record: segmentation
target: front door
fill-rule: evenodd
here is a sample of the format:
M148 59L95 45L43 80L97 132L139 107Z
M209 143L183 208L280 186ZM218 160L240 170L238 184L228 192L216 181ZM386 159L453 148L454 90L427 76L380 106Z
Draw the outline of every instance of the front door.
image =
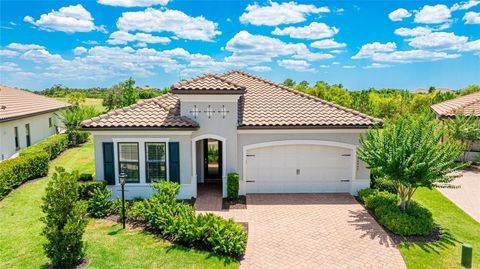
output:
M206 180L222 180L222 142L218 140L212 139L205 139L203 144L204 150L203 149L204 155L204 170Z

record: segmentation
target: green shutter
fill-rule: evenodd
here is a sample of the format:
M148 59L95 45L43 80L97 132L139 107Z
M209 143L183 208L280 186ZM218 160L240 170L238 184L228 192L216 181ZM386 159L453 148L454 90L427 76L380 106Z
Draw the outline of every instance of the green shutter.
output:
M114 156L114 152L113 143L111 142L104 142L103 145L103 154L104 174L104 180L107 181L108 186L109 185L114 185L115 183L115 178L114 173L115 175Z
M169 142L169 149L168 147L169 155L169 179L170 181L180 183L180 165L179 146L179 142Z

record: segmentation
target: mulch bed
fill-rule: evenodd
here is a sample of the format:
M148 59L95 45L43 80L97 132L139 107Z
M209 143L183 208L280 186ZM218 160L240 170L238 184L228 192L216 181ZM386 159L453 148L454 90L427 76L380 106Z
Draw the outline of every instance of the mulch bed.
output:
M436 242L440 240L442 236L442 230L440 226L434 223L434 227L430 235L424 236L405 236L397 235L393 233L387 229L381 224L379 222L373 210L366 208L364 204L360 201L359 197L355 196L354 195L355 198L364 208L387 233L397 246L398 245L402 243L425 243Z
M228 200L228 198L223 198L222 201L222 209L226 210L233 209L247 209L247 207L246 196L242 195L236 200Z

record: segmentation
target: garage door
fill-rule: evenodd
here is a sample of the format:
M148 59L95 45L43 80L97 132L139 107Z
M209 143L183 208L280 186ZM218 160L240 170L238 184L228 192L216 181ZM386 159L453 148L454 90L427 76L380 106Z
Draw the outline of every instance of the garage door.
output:
M350 181L352 177L352 150L338 147L318 145L287 145L271 146L247 150L246 171L246 183L247 193L300 193L323 192L350 192Z

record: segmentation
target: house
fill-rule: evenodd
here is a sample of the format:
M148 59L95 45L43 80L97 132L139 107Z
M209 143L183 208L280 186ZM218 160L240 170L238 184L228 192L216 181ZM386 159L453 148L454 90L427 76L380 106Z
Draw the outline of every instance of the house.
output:
M470 115L475 115L476 117L480 117L480 91L479 91L450 100L439 103L431 106L432 111L442 120L452 118L459 114ZM476 161L480 152L480 142L476 140L471 146L472 151L468 156L468 161Z
M54 112L70 106L69 104L26 91L10 87L4 85L0 85L0 161L14 156L19 150L34 144L49 136L56 134L57 119Z
M430 89L426 88L419 88L415 90L414 89L413 93L422 93L427 94L425 93L430 93ZM453 92L453 90L446 88L435 88L435 91L437 91L441 93L446 93Z
M147 197L153 193L149 183L156 180L167 180L179 182L181 186L179 198L196 197L198 184L206 182L217 182L223 186L223 196L226 196L227 173L236 172L240 175L240 194L259 193L355 192L370 185L370 174L365 163L357 159L356 152L360 135L379 120L350 109L345 108L253 75L240 71L232 71L222 74L207 74L172 85L170 93L82 122L82 129L92 132L94 140L97 180L106 180L117 195L119 190L119 171L127 172L126 196L130 198L140 196ZM218 158L208 158L209 151L218 153Z

